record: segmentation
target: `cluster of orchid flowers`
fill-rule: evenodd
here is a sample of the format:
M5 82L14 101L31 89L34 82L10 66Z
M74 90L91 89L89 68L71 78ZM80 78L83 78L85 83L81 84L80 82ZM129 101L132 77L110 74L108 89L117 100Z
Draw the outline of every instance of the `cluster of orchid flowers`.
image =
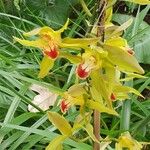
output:
M93 128L91 124L90 125L91 118L90 118L92 110L98 110L99 112L103 112L114 115L118 115L118 114L113 107L113 102L117 100L124 100L129 98L128 93L133 93L139 96L143 96L139 92L132 88L127 86L123 85L123 82L130 80L134 78L143 78L142 73L143 75L144 71L140 66L134 56L134 51L130 48L125 39L121 37L122 33L127 27L131 25L132 19L129 20L120 26L116 26L110 22L112 14L112 7L108 7L106 11L105 26L105 35L104 42L100 41L101 37L96 37L97 27L95 24L91 32L92 37L82 38L62 38L61 36L62 32L67 29L69 22L69 18L66 22L64 26L60 29L56 31L49 27L38 28L24 34L24 36L29 37L34 37L36 40L32 40L20 39L14 36L14 40L25 46L29 46L41 49L43 54L43 58L40 64L40 69L38 77L43 78L48 75L54 64L57 58L65 58L69 60L72 64L76 65L76 72L75 70L76 77L80 79L79 82L70 87L67 91L61 94L60 107L62 112L66 113L70 107L76 106L80 106L80 114L72 127L65 118L57 113L52 112L48 112L49 120L59 129L62 134L51 142L47 148L47 150L53 150L62 146L61 142L67 138L72 136L76 130L78 130L82 128L86 130L88 134L94 141L99 142L96 138L93 133ZM125 147L127 147L130 149L135 148L141 150L141 145L137 141L133 140L129 133L126 133L126 135L121 135L119 141L116 145L116 149L120 150ZM73 55L68 51L64 51L65 47L74 50L82 50L82 53L77 55ZM127 74L124 78L121 75L121 73ZM123 144L126 140L129 143L123 146ZM49 96L48 91L45 97ZM53 95L56 99L58 95ZM41 98L41 94L37 99ZM49 106L44 109L47 110ZM38 90L39 94L41 92ZM31 110L31 105L29 109Z
M83 38L61 38L61 34L67 27L69 22L69 18L64 26L60 30L56 31L48 27L39 28L23 34L26 36L33 36L37 35L37 39L32 41L28 40L21 39L14 37L15 41L19 42L21 44L26 46L30 46L42 49L43 57L40 66L39 78L43 78L48 75L49 72L52 68L56 59L62 57L64 57L76 65L76 69L75 73L77 77L86 82L86 79L90 79L88 84L90 85L90 93L95 101L101 102L106 104L108 108L112 109L112 101L118 100L122 100L128 98L128 93L132 92L138 95L141 95L135 89L122 85L121 80L125 81L127 79L120 78L120 72L127 74L127 78L142 77L142 76L134 73L144 74L144 70L140 67L137 61L134 56L134 52L129 47L126 40L120 37L122 27L126 28L131 24L132 20L125 22L122 26L118 27L112 24L108 24L105 30L105 38L104 43L99 42L99 37ZM61 104L61 108L62 112L66 112L69 104L76 105L83 105L84 101L79 98L80 94L76 91L78 96L74 96L73 92L69 92L71 88L66 92L64 93L64 97ZM77 55L73 55L68 52L64 52L61 48L70 48L80 50L84 49L84 53ZM85 95L84 94L88 85L79 83L73 86L74 88L76 87L79 91L79 85L81 90L83 87L81 95ZM73 100L77 98L79 100Z

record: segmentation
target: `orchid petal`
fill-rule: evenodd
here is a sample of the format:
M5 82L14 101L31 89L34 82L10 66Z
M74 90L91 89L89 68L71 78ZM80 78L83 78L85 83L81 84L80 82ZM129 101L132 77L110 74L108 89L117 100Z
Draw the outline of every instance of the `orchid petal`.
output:
M45 35L55 36L55 32L57 31L55 31L51 28L47 26L43 27L42 27L39 33L39 35L44 35L47 34Z
M39 28L37 28L32 30L28 32L23 33L24 36L31 36L43 34L51 34L55 32L53 29L47 26Z
M148 0L123 0L126 1L132 2L137 4L144 5L150 4L150 1Z
M23 35L29 37L29 36L33 36L39 34L39 33L41 29L42 28L38 28L34 29L29 32L24 32Z
M15 41L16 41L25 46L29 46L33 47L42 48L48 45L47 44L44 40L41 39L38 39L33 41L25 40L20 39L16 37L13 37Z
M115 149L118 150L122 150L124 148L128 148L130 150L141 150L142 148L142 144L139 143L139 142L132 138L129 132L124 132L126 133L122 133L118 140L118 144L117 142L116 145Z
M112 6L107 9L106 10L105 23L106 24L110 22L112 18L113 8Z
M115 37L117 38L111 38L105 41L106 46L107 45L119 47L126 47L127 45L127 41L124 39L120 37Z
M124 72L127 76L125 78L118 80L121 81L127 81L131 80L135 78L139 78L144 79L149 77L144 76L134 73Z
M55 112L50 112L49 110L48 114L48 118L51 123L52 121L52 123L55 127L59 129L59 130L63 135L67 135L68 136L72 134L72 128L68 122L64 117L59 114Z
M92 80L91 81L91 85L95 87L95 90L99 91L96 93L100 94L95 97L100 97L101 99L101 95L105 100L106 102L108 107L111 108L112 108L112 103L110 99L110 95L111 91L109 91L106 84L104 80L101 76L99 72L100 71L95 70L97 71L93 71L90 76ZM98 101L97 99L96 101Z
M67 44L69 44L73 46L74 44L75 47L78 46L78 45L82 47L83 46L88 46L88 45L97 43L99 40L99 38L75 38L77 39L69 38L64 38L62 41L62 43Z
M46 88L36 84L34 84L29 88L32 90L39 93L39 94L35 96L33 101L31 102L36 105L44 111L50 108L49 107L49 106L53 106L56 101L58 95L53 93L49 91L50 90ZM39 112L37 109L30 105L28 105L28 110L31 112Z
M118 116L118 113L114 110L107 107L103 104L102 103L90 100L89 99L86 103L86 105L88 108L96 110L100 112L104 112L110 114Z
M117 93L120 93L118 92L123 93L133 93L137 95L138 96L140 96L144 98L140 93L140 92L131 87L119 85L115 85L117 86L114 86L114 90L113 91Z
M69 22L69 17L66 22L62 28L56 31L56 32L61 33L65 31L63 30L66 30L68 26Z
M49 92L43 92L40 94L35 96L33 101L31 102L36 105L44 111L48 110L49 108L49 106L53 106L57 98L57 95ZM31 112L39 112L37 109L30 105L28 105L28 110Z
M96 143L100 143L96 137L95 136L93 132L93 126L89 123L88 123L85 128L84 128L93 141L98 142Z
M40 78L44 78L48 73L52 67L53 67L54 63L55 60L51 59L47 56L44 56L44 57L40 65L40 71L38 77Z
M131 17L130 19L117 28L110 36L110 37L117 34L122 31L126 29L132 24L133 20Z
M69 136L64 135L60 135L58 136L52 140L46 148L46 150L62 150L62 144L61 143Z
M82 61L82 57L81 56L77 56L69 54L64 52L60 52L59 56L67 59L72 63L75 64L77 64Z
M135 57L127 52L125 50L118 47L106 45L105 44L104 49L108 51L108 55L109 61L112 61L110 62L116 65L122 70L132 72L138 72L136 73L143 74L144 72L144 71L140 66L137 61Z
M86 93L86 90L84 88L85 84L75 84L68 89L68 94L73 95L71 96L76 97L82 95Z

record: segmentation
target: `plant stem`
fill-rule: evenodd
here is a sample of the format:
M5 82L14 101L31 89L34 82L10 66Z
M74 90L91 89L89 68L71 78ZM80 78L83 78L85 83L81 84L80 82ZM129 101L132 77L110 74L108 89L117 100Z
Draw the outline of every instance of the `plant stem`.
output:
M97 36L100 37L100 41L103 42L104 42L104 30L105 18L104 20L105 16L105 13L106 3L107 5L106 0L99 0L97 1L98 5L98 21L97 23L98 27L97 32ZM100 140L100 116L101 116L99 112L96 110L94 110L94 134L97 139ZM100 144L96 142L94 142L94 148L92 149L96 150L100 150Z
M97 139L100 140L100 115L99 111L95 110L94 111L94 134ZM92 149L96 150L100 150L100 144L96 142L94 142L94 148Z

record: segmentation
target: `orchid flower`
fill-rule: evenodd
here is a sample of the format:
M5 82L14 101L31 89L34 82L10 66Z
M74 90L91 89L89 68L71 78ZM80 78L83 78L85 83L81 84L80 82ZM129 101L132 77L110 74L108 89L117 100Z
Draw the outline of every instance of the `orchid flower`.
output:
M113 115L118 115L116 111L112 108L108 108L103 104L101 102L97 102L93 99L92 98L88 98L89 96L86 91L86 87L87 88L85 84L76 84L72 86L63 94L63 95L60 105L61 110L63 113L67 113L65 112L72 106L78 106L76 105L80 106L80 108L81 112L84 108L89 108L93 110L95 109L101 112L106 112Z
M142 148L142 144L131 137L130 133L128 132L124 132L126 133L122 133L118 140L118 143L117 141L115 149L118 150L123 150L124 148L128 148L130 150L141 150Z
M33 84L30 88L31 90L36 92L39 93L39 94L35 96L32 102L33 103L43 110L44 111L48 110L50 106L53 106L56 101L58 95L51 92L46 88L35 84ZM28 105L28 110L31 112L38 112L38 110L32 106L30 105Z
M73 57L73 55L69 55L68 53L63 53L65 52L60 51L60 48L72 48L77 49L82 48L89 45L97 42L98 40L98 38L75 38L77 39L70 38L66 38L62 39L61 37L61 33L65 31L63 30L66 30L69 22L69 18L62 28L56 31L55 31L51 28L46 26L41 28L38 28L26 33L24 33L24 36L29 37L33 36L37 36L36 40L28 40L20 39L16 37L14 37L14 40L25 46L29 46L42 49L42 50L44 57L40 65L39 79L40 78L42 78L46 76L51 68L52 68L55 60L59 57L64 57L74 62L78 61L81 58L77 57Z
M77 65L76 72L77 76L81 79L85 79L90 76L90 74L92 71L100 69L102 66L102 61L106 56L107 58L107 52L105 51L101 48L96 46L94 46L90 47L91 48L87 47L85 48L85 52L82 56L82 61Z
M48 118L51 123L61 132L61 135L58 136L52 140L46 148L46 150L50 150L63 149L62 142L66 139L70 137L73 137L73 133L74 134L76 130L84 129L92 140L98 142L99 144L99 142L96 138L93 132L93 128L91 124L89 123L85 124L87 125L81 124L81 122L77 124L76 122L73 127L69 124L69 123L64 117L59 114L55 112L48 112ZM78 140L80 140L79 138Z

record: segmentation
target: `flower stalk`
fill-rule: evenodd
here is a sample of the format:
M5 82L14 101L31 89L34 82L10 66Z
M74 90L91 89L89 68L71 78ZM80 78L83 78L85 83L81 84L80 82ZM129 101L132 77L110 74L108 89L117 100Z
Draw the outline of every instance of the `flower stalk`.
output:
M100 42L104 42L104 32L105 18L104 20L105 16L105 12L106 0L98 0L98 14L99 12L98 17L98 21L97 36L100 37L101 37ZM100 117L101 115L99 111L95 110L94 111L94 134L97 139L100 140ZM100 144L96 142L94 142L94 148L92 149L96 150L100 150Z

